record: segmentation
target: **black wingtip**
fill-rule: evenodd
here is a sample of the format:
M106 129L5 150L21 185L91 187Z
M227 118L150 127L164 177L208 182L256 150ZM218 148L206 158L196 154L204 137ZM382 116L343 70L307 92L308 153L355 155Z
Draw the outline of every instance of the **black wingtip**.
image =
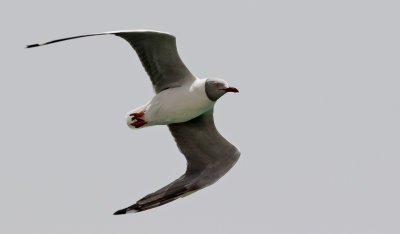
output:
M122 209L117 211L113 214L115 215L119 215L126 214L127 213L127 209Z
M32 45L28 45L24 48L31 48L40 46L40 44L30 44Z

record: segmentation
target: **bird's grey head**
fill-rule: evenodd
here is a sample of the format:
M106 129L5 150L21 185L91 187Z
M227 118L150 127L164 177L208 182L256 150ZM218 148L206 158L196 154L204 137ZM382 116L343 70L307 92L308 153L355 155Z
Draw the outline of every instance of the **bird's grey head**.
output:
M205 85L205 89L207 96L210 100L215 101L228 92L239 92L236 88L232 87L229 86L227 82L221 79L217 78L208 78L206 81Z

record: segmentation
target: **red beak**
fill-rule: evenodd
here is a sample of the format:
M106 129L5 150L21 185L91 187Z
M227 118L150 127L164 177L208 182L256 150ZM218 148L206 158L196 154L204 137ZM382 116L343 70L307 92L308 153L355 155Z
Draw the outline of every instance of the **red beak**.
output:
M239 92L238 89L237 89L233 87L229 87L227 88L221 89L227 92L231 92L238 93Z

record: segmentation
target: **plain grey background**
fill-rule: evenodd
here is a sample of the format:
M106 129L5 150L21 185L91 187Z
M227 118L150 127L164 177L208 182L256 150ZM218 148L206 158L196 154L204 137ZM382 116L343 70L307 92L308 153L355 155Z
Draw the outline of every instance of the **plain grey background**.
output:
M399 171L400 161L400 86L399 5L397 1L221 1L76 1L3 1L0 8L1 42L1 94L0 232L9 234L34 233L46 234L175 233L208 233L341 234L400 233ZM138 199L168 183L184 172L185 163L166 127L160 126L133 131L126 126L124 116L126 112L145 103L153 94L150 82L136 55L127 42L115 36L92 37L26 50L24 45L70 36L120 29L150 29L170 32L177 37L178 49L183 61L197 77L221 77L240 90L239 94L225 96L216 104L215 119L219 131L242 151L242 156L234 168L216 184L185 198L146 212L122 216L112 216L114 211L132 204Z

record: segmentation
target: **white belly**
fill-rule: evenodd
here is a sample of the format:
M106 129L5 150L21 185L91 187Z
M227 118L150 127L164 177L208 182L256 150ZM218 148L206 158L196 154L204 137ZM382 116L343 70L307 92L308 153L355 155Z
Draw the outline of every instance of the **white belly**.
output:
M196 80L193 84L181 87L168 89L156 95L146 106L145 115L144 119L151 125L159 125L183 122L185 122L202 114L214 106L214 102L208 99L205 90L205 80Z

